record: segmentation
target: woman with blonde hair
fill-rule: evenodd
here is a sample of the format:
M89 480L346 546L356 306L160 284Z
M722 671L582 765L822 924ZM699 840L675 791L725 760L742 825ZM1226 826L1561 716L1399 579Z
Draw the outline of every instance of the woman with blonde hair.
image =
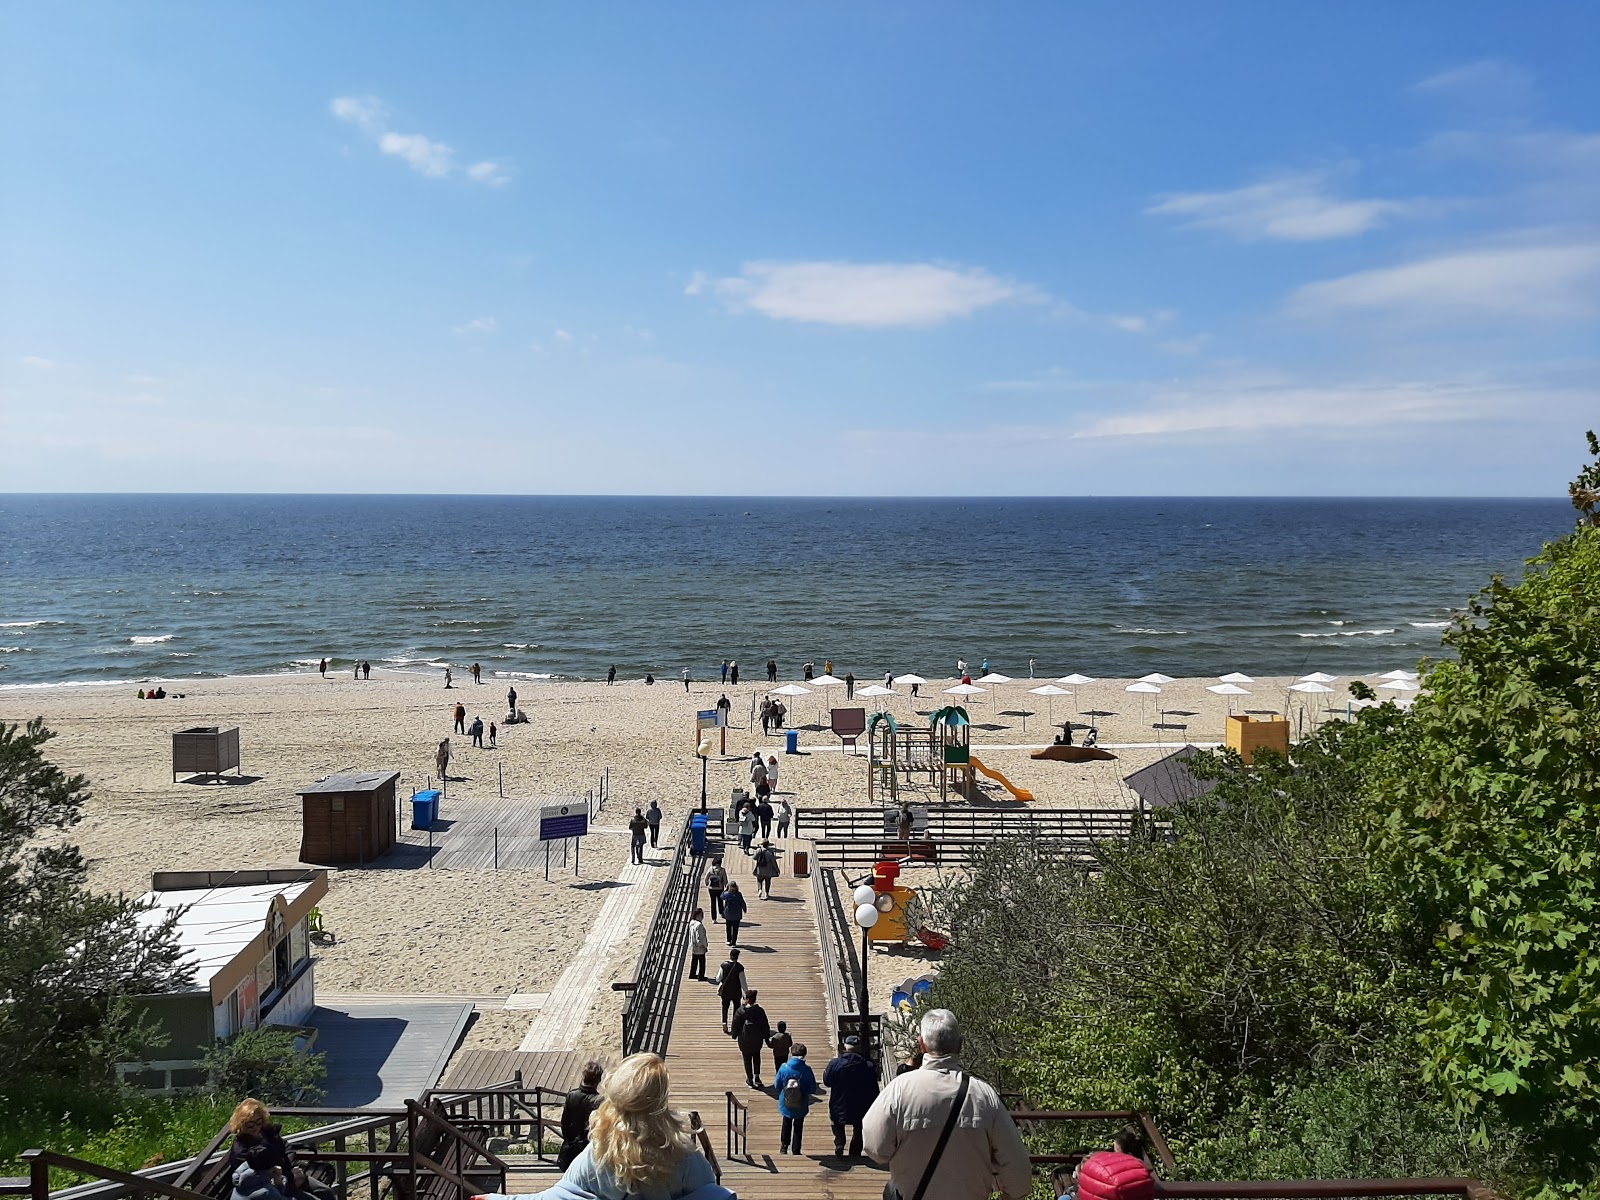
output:
M588 1143L555 1187L534 1195L513 1197L508 1200L575 1200L580 1197L614 1200L736 1200L733 1193L719 1186L712 1166L696 1147L687 1115L670 1107L669 1078L665 1062L655 1054L634 1054L605 1076L600 1086L601 1103L591 1120ZM494 1194L472 1200L507 1200Z

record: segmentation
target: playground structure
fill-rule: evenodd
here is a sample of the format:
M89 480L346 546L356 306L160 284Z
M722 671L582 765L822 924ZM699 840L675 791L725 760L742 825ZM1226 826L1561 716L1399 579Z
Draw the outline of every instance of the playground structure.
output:
M953 705L931 712L928 728L902 727L891 714L882 711L868 716L865 735L868 745L868 799L891 805L899 803L901 782L925 776L929 790L937 784L940 803L947 803L951 789L969 800L979 798L976 773L998 781L1017 801L1033 801L1032 792L1015 786L1002 774L971 755L971 721L965 708Z

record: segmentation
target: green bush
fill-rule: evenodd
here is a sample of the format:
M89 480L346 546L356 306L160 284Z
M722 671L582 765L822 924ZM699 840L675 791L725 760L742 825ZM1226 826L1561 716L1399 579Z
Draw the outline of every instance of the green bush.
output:
M321 1082L326 1078L325 1054L301 1052L296 1046L294 1033L288 1029L266 1026L241 1032L212 1046L202 1061L210 1091L218 1096L241 1098L251 1095L267 1104L311 1104L322 1096Z

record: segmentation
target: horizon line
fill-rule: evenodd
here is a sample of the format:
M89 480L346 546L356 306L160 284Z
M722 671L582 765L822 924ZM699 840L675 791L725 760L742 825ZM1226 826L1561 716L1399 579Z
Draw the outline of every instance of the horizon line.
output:
M266 491L0 491L0 500L34 498L144 497L149 498L251 498L488 499L750 501L806 500L819 501L964 501L1065 500L1152 500L1156 501L1253 500L1522 501L1570 501L1565 492L1540 495L1513 494L1339 493L1202 493L1180 494L1120 493L913 494L909 493L877 494L778 493L762 494L722 493L454 492Z

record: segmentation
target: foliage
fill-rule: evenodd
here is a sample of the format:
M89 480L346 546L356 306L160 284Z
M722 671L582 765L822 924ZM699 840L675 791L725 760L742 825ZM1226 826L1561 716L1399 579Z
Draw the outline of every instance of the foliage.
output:
M202 1060L209 1089L222 1096L253 1096L268 1104L311 1103L322 1096L321 1082L326 1078L325 1054L303 1053L295 1047L295 1033L285 1028L266 1026L256 1029L243 1031L212 1046Z
M68 777L42 754L42 746L53 736L37 718L25 727L0 723L0 1061L7 1075L71 1072L86 1077L106 1077L112 1064L134 1044L149 1044L149 1034L131 1018L125 997L167 989L187 976L170 920L152 925L140 924L141 905L122 896L96 896L86 887L87 867L77 848L65 843L59 835L79 821L88 796L83 776Z
M1467 1114L1497 1114L1534 1134L1559 1171L1596 1170L1600 1124L1600 883L1600 547L1595 491L1600 485L1600 445L1590 433L1590 449L1597 457L1571 489L1582 519L1574 533L1547 546L1517 585L1495 579L1445 636L1459 660L1436 665L1376 788L1384 807L1375 853L1422 929L1436 939L1442 985L1430 989L1424 1028L1427 1072Z

